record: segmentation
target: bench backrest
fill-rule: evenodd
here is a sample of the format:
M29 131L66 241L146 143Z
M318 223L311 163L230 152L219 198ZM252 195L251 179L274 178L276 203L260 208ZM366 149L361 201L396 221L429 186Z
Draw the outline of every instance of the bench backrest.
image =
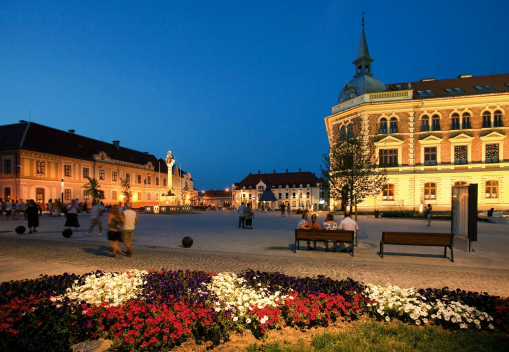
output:
M323 239L327 239L340 241L351 242L354 240L354 231L338 230L326 230L320 229L322 230L314 229L295 229L295 235L296 239L316 239L318 240Z
M382 242L385 244L399 244L418 245L441 246L450 246L452 243L454 235L451 233L429 233L407 232L382 232Z

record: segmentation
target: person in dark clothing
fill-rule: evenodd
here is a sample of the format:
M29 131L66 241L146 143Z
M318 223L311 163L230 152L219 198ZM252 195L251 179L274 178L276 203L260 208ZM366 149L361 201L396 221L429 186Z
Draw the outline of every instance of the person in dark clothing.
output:
M33 199L30 199L30 200L25 210L25 217L27 218L28 222L29 233L36 232L38 231L36 229L39 225L39 216L42 215L42 209L39 205L35 203Z

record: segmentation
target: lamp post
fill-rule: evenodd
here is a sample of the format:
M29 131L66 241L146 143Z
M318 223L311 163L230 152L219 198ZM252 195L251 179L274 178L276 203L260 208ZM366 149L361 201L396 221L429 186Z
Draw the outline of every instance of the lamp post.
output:
M64 203L64 179L61 179L61 202L63 206Z

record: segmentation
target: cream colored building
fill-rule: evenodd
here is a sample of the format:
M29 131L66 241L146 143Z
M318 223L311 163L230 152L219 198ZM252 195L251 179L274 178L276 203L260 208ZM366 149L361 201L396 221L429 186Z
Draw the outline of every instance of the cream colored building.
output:
M49 200L59 198L68 204L72 198L81 201L90 200L83 187L88 181L87 176L97 179L104 196L103 203L108 204L117 204L126 200L122 193L121 178L129 181L132 201L135 208L160 204L164 200L164 204L189 204L195 193L193 181L189 172L183 172L173 165L176 158L168 160L159 159L149 153L136 151L120 145L120 141L104 142L76 134L74 130L64 131L27 121L20 121L20 123L0 126L0 197L16 200L33 199L44 208ZM162 197L172 189L174 194L180 195L182 200L178 200L174 197ZM168 161L173 167L168 168Z
M372 76L370 57L363 27L356 59L353 63L356 71L354 78L342 88L337 104L333 106L331 115L324 118L329 140L343 137L351 124L359 120L374 138L379 166L388 170L388 181L380 195L365 201L359 205L359 210L390 209L418 210L421 203L432 205L434 210L451 210L451 186L463 184L478 184L478 206L480 210L494 208L498 210L509 209L509 74L501 74L475 77L470 74L462 74L456 78L439 80L425 78L417 82L405 82L386 85ZM343 201L337 200L336 205L340 209Z

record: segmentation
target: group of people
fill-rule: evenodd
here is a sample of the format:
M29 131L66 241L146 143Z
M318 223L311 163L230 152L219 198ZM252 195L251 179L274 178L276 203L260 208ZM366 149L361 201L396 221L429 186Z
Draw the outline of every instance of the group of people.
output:
M27 205L29 201L27 199L26 203L22 200L18 200L14 201L8 197L4 200L0 197L0 220L4 220L3 216L5 213L5 221L10 220L12 215L14 220L18 220L21 214L24 214Z
M248 203L247 206L242 202L238 209L239 217L239 222L238 227L240 228L253 229L252 224L254 213L251 206L251 203Z
M357 233L359 229L357 222L351 218L349 211L345 211L344 218L339 225L334 221L334 215L331 213L327 214L325 222L321 225L317 221L317 215L312 213L311 218L308 222L308 214L306 211L302 216L302 221L301 219L296 228L301 229L317 229L334 230L338 230L355 231L355 237L357 240ZM311 241L307 240L307 250L315 250L317 240L313 241L313 248L310 244ZM346 248L345 244L342 242L338 244L340 244L340 252L346 252L350 250ZM335 252L337 247L338 243L337 241L332 241L333 243L332 251ZM323 241L325 245L325 251L328 252L329 250L329 241Z

